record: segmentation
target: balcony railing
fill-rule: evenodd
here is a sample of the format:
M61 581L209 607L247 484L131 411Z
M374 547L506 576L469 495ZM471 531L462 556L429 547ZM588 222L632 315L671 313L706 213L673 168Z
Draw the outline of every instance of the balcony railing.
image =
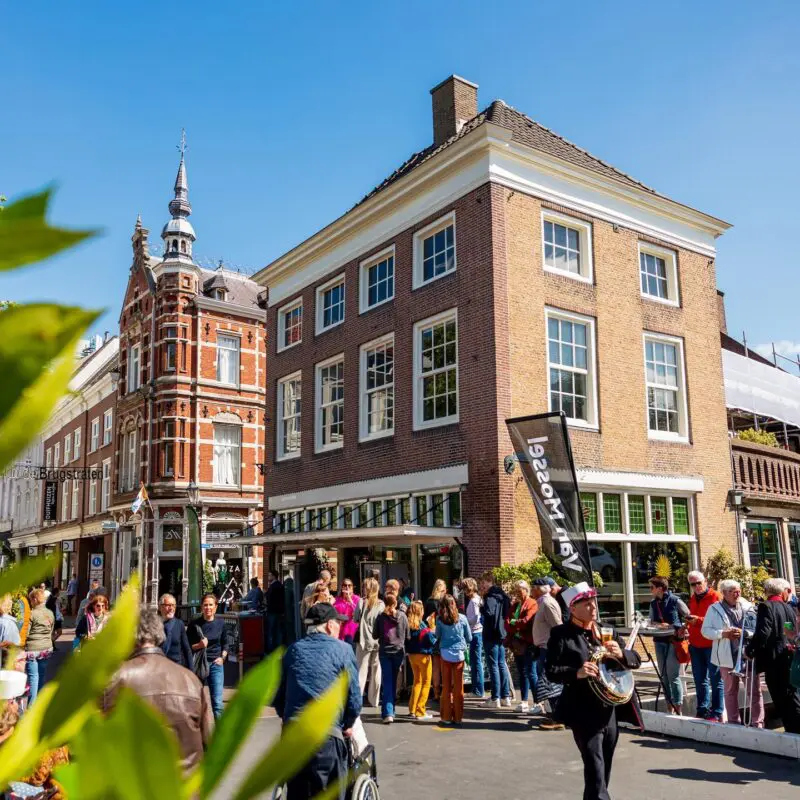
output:
M787 450L739 440L735 438L731 441L735 487L748 495L791 502L800 502L800 455Z

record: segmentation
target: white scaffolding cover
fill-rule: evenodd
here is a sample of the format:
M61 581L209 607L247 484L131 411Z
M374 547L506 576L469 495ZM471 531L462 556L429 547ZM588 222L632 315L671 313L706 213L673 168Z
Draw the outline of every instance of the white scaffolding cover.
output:
M791 424L800 426L800 378L769 365L764 364L730 351L722 349L726 404L728 408L744 410Z

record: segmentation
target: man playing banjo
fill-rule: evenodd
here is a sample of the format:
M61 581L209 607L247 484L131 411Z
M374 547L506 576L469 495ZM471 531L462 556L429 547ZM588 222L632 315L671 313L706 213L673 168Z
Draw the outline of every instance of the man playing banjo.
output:
M546 672L549 680L565 685L554 716L569 726L583 759L585 784L583 800L611 800L608 791L613 756L618 737L616 705L631 699L633 685L631 673L616 671L611 675L622 676L627 689L617 686L602 686L608 675L602 664L603 657L615 660L617 669L634 669L640 666L640 658L634 651L623 648L620 640L615 637L612 630L599 627L595 590L583 581L563 591L563 598L570 611L570 621L553 629L548 643Z

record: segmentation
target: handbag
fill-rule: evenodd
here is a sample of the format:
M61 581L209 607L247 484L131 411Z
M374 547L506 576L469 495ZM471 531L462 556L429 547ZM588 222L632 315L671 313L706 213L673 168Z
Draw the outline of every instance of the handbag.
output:
M205 647L202 649L193 653L193 671L202 683L207 679L210 673L210 668Z
M680 639L674 636L671 641L678 663L682 665L690 663L690 656L688 639L684 638ZM656 603L656 608L661 622L664 622L663 614L659 605Z
M534 696L536 704L549 700L553 700L557 698L561 695L563 688L563 684L554 683L549 681L544 672L540 672L534 688Z

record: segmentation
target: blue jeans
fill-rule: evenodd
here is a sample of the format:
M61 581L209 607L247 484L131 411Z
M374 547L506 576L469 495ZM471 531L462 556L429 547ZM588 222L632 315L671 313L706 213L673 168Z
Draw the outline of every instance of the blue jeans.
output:
M662 677L662 688L665 692L667 701L676 706L681 706L683 701L683 686L680 676L680 666L672 642L656 641L655 645L657 664Z
M381 690L381 715L384 719L395 714L396 691L398 673L404 662L405 657L404 653L397 653L395 654L379 654L379 661L382 675Z
M37 660L30 660L26 661L25 668L29 686L29 704L33 702L36 698L40 689L44 686L46 679L46 674L49 657Z
M712 716L717 717L722 717L724 703L724 684L721 672L711 661L712 648L698 648L690 645L689 648L697 700L697 716L702 717Z
M470 668L472 683L472 693L477 697L483 697L485 680L483 660L483 639L482 632L473 632L469 650L470 664Z
M502 643L498 642L488 642L486 645L486 656L490 679L491 697L493 700L502 699L511 695L508 672L505 666L505 649Z
M210 670L205 682L209 689L209 691L214 719L218 719L221 715L223 711L224 665L220 665L212 663L208 666Z
M532 645L528 645L521 656L514 655L520 683L521 702L526 703L528 700L529 694L533 693L533 701L535 704L535 691L538 680L537 659L537 649Z

